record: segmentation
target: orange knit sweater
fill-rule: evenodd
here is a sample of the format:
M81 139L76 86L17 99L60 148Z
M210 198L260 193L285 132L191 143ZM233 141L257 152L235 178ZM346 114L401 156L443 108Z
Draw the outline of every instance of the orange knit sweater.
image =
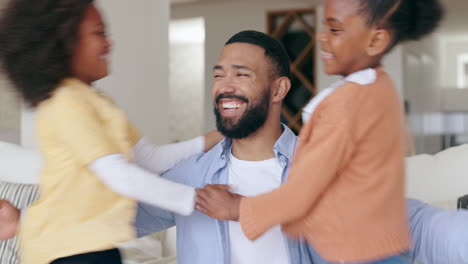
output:
M309 121L304 126L300 134L295 157L289 176L288 182L273 192L258 196L241 199L240 220L245 235L250 239L256 239L267 230L276 225L281 224L284 232L294 237L303 237L318 251L321 256L330 261L371 261L395 255L408 250L410 243L404 196L404 125L400 98L390 78L382 69L377 68L377 81L369 85L361 85L349 82L338 88L320 103Z

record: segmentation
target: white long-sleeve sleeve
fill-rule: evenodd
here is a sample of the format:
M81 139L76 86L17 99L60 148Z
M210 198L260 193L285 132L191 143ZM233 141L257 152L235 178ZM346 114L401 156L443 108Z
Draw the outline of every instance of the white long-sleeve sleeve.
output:
M135 162L140 166L152 172L161 174L170 169L180 161L192 155L203 151L205 141L203 136L200 136L191 140L160 146L153 144L146 138L142 138L132 149L134 154Z
M157 206L163 209L171 211L181 215L190 215L194 209L195 189L191 187L170 181L162 178L158 175L147 171L134 164L127 161L122 154L113 154L97 159L89 165L89 169L93 172L113 191L127 197Z

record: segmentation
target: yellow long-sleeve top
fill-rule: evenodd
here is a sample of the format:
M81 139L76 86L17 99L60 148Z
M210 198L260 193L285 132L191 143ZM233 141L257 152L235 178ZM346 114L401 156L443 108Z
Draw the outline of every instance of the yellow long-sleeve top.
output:
M389 76L380 67L376 69L376 80L364 86L354 82L346 82L335 90L318 105L310 120L304 125L299 136L298 146L288 178L288 182L273 192L255 197L241 199L240 220L245 235L251 239L255 239L273 226L281 224L285 232L292 236L305 238L325 259L336 262L349 261L374 260L394 255L408 250L410 244L404 197L404 123L400 99Z
M136 202L113 192L107 187L88 169L88 165L95 160L106 155L121 153L130 158L131 149L142 136L131 126L125 115L108 99L89 86L75 79L65 79L54 92L52 97L39 105L37 111L38 142L43 158L44 166L40 176L40 199L27 210L20 232L21 238L21 252L22 264L46 264L58 258L83 253L114 248L116 243L134 238L134 229L132 225L135 216Z

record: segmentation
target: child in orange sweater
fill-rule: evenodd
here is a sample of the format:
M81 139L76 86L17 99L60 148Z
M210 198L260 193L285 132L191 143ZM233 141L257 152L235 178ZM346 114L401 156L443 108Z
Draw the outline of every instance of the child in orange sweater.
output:
M438 0L325 0L324 30L318 35L321 46L321 55L327 74L344 76L343 80L333 85L315 97L304 109L303 116L305 124L300 134L296 154L289 176L288 182L273 192L255 197L243 197L223 191L224 186L210 186L198 191L197 209L215 218L240 221L245 235L250 239L256 239L272 227L281 224L284 232L294 237L305 238L327 261L345 263L410 263L402 254L409 250L410 244L404 197L404 142L405 136L401 100L390 78L384 71L380 63L385 54L402 41L419 39L435 29L444 13Z

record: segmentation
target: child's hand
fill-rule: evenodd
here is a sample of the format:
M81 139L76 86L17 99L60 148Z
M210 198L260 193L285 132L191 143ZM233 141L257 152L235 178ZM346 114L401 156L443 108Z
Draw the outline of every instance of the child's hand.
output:
M226 185L207 185L202 189L197 189L196 205L196 209L205 214L216 219L225 220L238 221L239 217L239 213L240 201L243 196L233 193L229 192L230 186Z
M20 211L16 208L8 201L4 200L0 200L0 240L6 240L12 238L16 235L18 223L20 218Z

